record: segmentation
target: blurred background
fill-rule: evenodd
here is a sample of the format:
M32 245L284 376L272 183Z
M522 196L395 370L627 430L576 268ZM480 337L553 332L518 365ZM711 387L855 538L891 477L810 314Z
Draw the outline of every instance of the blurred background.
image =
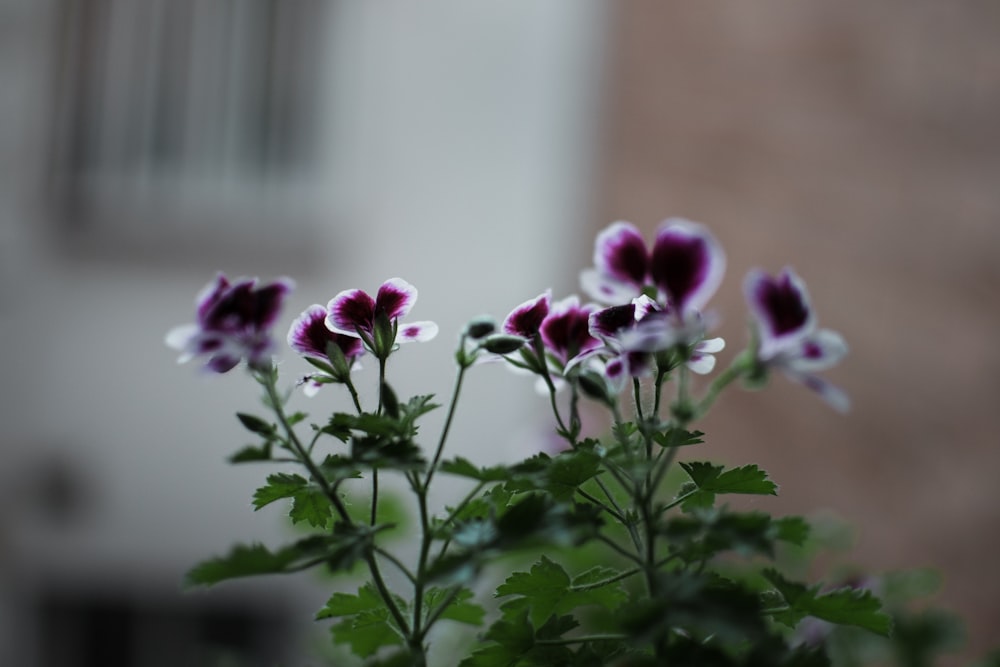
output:
M853 347L849 359L829 375L852 395L855 409L845 417L778 377L764 392L727 394L704 426L710 438L694 456L732 463L758 462L782 485L781 496L759 508L780 513L833 513L857 528L850 560L875 571L926 566L941 569L945 583L935 601L965 616L969 644L956 663L996 643L1000 588L993 561L1000 544L1000 410L999 308L1000 263L1000 5L983 0L712 3L590 1L367 3L307 0L0 0L0 389L0 663L28 667L306 662L317 650L297 625L330 595L308 579L254 582L181 596L177 584L191 564L242 540L276 544L290 536L280 510L250 512L249 500L265 472L223 462L245 439L233 412L254 410L257 390L240 373L200 378L161 343L169 327L192 320L192 296L215 274L293 277L298 284L279 329L305 308L352 286L370 290L398 274L421 289L412 317L440 323L438 340L393 359L398 393L449 392L451 351L463 322L483 312L499 316L550 286L558 296L575 291L577 272L590 263L593 235L612 220L629 219L651 233L663 217L680 215L707 223L727 250L730 269L715 302L732 355L747 342L739 284L748 268L793 265L808 283L823 325L841 331ZM546 445L547 410L521 377L484 367L468 386L452 450L484 461L514 460ZM298 406L322 414L341 398L322 396ZM285 378L308 371L305 363L285 353Z

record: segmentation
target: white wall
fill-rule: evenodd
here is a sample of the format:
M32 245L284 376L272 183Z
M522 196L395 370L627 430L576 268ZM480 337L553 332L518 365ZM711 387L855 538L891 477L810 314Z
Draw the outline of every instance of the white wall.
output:
M502 317L511 307L549 287L573 290L579 261L588 257L588 216L602 58L603 8L595 1L565 0L488 3L462 1L339 3L332 15L328 92L329 133L322 138L325 168L315 175L313 208L323 213L314 227L300 231L329 249L330 262L304 268L285 256L258 265L220 247L218 264L169 255L146 259L97 260L55 250L52 225L38 206L46 118L50 2L2 0L0 9L9 20L0 39L0 188L0 335L3 340L0 412L0 577L24 580L74 574L115 585L135 586L140 579L170 589L190 564L239 540L276 543L289 536L279 512L253 514L248 502L265 469L227 466L222 459L246 441L231 413L256 408L256 389L241 373L199 378L193 367L177 367L161 340L169 326L191 320L192 297L218 267L234 274L291 275L299 284L279 327L282 331L301 309L351 286L374 290L382 280L398 274L421 289L413 318L436 320L442 327L437 341L405 349L390 363L400 395L433 392L445 399L452 383L451 355L462 323L483 311ZM545 438L546 406L530 392L531 381L487 366L476 369L467 384L467 402L457 418L453 450L488 460L519 457ZM50 521L35 503L34 477L52 461L61 461L79 486L79 507L62 522ZM305 363L284 353L286 380L307 370ZM319 414L331 406L329 396L299 406ZM423 427L430 444L440 416Z

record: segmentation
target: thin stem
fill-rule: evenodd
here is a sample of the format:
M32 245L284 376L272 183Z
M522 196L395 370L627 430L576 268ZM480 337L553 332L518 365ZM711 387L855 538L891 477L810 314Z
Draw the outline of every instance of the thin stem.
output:
M551 639L536 639L534 643L537 645L552 646L563 646L589 642L606 641L625 641L631 639L630 635L618 634L612 634L599 634L565 638Z
M401 561L390 552L380 547L375 547L375 552L390 562L409 580L413 583L416 583L416 577Z
M621 572L613 576L590 584L569 586L569 590L575 592L586 592L607 586L642 572L642 568L634 568Z
M422 641L426 636L430 629L451 604L460 593L463 588L460 586L455 586L444 599L429 615L417 640Z
M426 494L443 452L457 406L466 369L466 366L460 366L457 374L448 412L446 417L435 453L422 486L424 494Z
M344 384L349 392L356 410L360 414L363 412L358 393L354 385L349 376L345 379Z
M319 486L334 508L343 520L350 522L349 514L339 497L313 461L308 452L303 446L294 430L288 422L279 396L275 384L275 374L273 369L263 374L255 376L264 387L273 409L286 434L287 441L289 442L302 463Z
M744 354L737 357L730 366L713 380L705 395L693 410L693 420L703 417L724 388L749 371L751 360L748 354Z
M429 618L426 626L422 627L422 621L424 597L424 582L433 535L431 531L427 503L427 497L431 481L438 467L450 430L457 406L467 365L459 364L454 387L448 411L433 458L422 484L418 482L414 487L417 494L422 536L417 569L417 580L415 584L413 609L414 641L421 641L432 622ZM460 344L464 346L464 337Z
M641 557L633 553L626 550L609 538L603 535L598 535L597 539L605 543L605 544L624 557L640 565L644 565Z
M595 505L608 513L618 521L623 524L625 523L625 516L615 509L609 506L602 501L591 494L577 487L577 493Z
M570 432L566 427L559 410L556 398L556 390L549 371L545 355L544 346L539 335L536 335L533 340L532 345L542 370L541 375L548 389L552 409L559 428L560 434L572 445L576 445L570 436Z
M367 553L366 560L374 583L389 611L395 621L403 633L408 637L412 636L409 625L392 596L382 576L376 559L374 553Z
M644 420L641 402L641 384L638 377L633 377L633 399L636 416L638 421Z

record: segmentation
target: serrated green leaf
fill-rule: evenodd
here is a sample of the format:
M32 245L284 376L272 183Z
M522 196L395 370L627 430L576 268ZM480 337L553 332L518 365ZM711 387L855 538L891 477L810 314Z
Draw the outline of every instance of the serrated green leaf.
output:
M316 536L304 539L275 551L270 550L259 543L248 545L235 545L226 556L217 557L201 562L189 571L185 578L185 586L209 586L230 579L250 576L279 573L294 570L305 561L310 561L323 554L329 548L329 538Z
M820 593L820 586L809 586L787 580L780 573L773 569L766 569L763 574L782 596L789 607L774 614L775 619L793 626L804 616L812 616L835 624L856 626L884 636L890 636L892 628L892 621L890 616L881 611L881 601L868 590L846 587Z
M304 521L317 528L322 528L326 526L332 517L332 507L326 495L317 487L310 485L294 494L292 506L289 515L294 525Z
M702 462L683 462L679 465L685 470L700 490L716 494L736 493L741 494L777 495L777 485L768 479L767 473L754 464L746 465L724 471L723 466Z
M360 587L357 594L353 594L338 592L331 596L324 607L315 616L316 620L336 617L349 616L381 608L385 605L378 592L371 583L367 583Z
M341 644L348 644L355 655L365 658L375 654L381 647L404 644L404 638L392 622L388 610L383 608L359 613L331 627L331 632L334 638L334 643Z
M258 510L271 503L280 499L293 497L308 485L308 481L300 475L285 473L276 473L267 477L267 485L256 490L253 497L254 510Z
M660 446L665 448L669 448L694 445L704 443L702 437L704 433L700 431L688 431L678 428L670 428L664 431L656 431L651 434L651 439Z
M808 539L811 532L811 528L808 522L804 518L796 516L789 516L772 520L776 530L775 535L777 539L798 546L803 546Z
M273 437L275 430L273 425L256 416L244 413L236 413L237 418L246 429L254 433L267 437Z
M440 618L476 626L482 625L485 614L484 607L470 601L473 597L473 592L466 588L462 588L455 596L441 614ZM438 608L450 594L450 590L435 588L430 588L425 593L425 608L428 615Z
M445 461L441 463L439 468L442 472L485 482L496 482L505 481L510 478L510 473L505 466L496 466L480 468L467 459L462 457L457 457L454 459Z
M592 585L617 574L614 569L599 567L586 571L572 580L562 567L544 556L534 564L529 572L513 573L496 591L496 597L519 596L501 606L506 616L528 608L533 625L539 626L552 616L560 616L580 607L590 605L600 605L612 610L628 597L619 586L613 585L598 587Z

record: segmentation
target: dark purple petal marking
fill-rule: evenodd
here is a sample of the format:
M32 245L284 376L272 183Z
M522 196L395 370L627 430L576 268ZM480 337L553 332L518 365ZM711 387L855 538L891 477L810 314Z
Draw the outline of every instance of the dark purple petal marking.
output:
M526 338L531 338L537 334L550 309L551 291L546 292L517 306L506 318L503 325L503 329L505 333L516 335Z
M214 280L203 288L199 293L196 299L196 314L198 322L204 322L210 310L222 297L230 287L230 283L223 273L219 273Z
M327 307L328 314L326 321L327 327L334 331L351 336L357 336L358 329L370 334L372 333L375 310L375 300L363 290L355 289L342 291L330 301Z
M565 363L580 353L597 347L601 344L599 340L591 336L589 330L589 319L593 310L592 306L580 307L577 297L570 297L554 305L549 315L542 324L540 330L542 339L546 347Z
M798 332L806 328L811 323L811 312L805 292L793 277L792 271L786 269L774 281L765 276L755 284L752 296L763 318L761 324L766 327L770 336L779 337Z
M327 310L319 304L314 304L301 314L293 323L289 331L287 342L292 349L301 354L323 360L327 358L326 352L327 346L331 342L337 345L343 352L347 359L351 360L363 354L364 348L360 338L354 337L331 331L326 325Z
M644 240L635 226L627 222L620 221L614 223L601 232L596 239L594 258L595 266L603 273L621 281L626 282L641 288L645 284L649 267L649 257Z
M392 320L398 319L406 315L411 309L417 298L417 291L415 287L400 278L393 278L386 281L379 289L375 299L374 312L384 312Z
M634 303L618 306L614 306L599 310L590 315L589 326L589 331L592 336L608 338L613 337L622 331L635 326L635 315L636 307Z
M400 326L397 336L398 341L402 343L411 342L425 342L431 340L437 335L439 328L437 323L426 321L405 324Z
M700 309L705 305L721 281L725 260L720 248L708 232L702 226L683 220L668 221L660 228L654 244L650 270L653 282L667 298L668 304L678 311L683 312L689 308Z

